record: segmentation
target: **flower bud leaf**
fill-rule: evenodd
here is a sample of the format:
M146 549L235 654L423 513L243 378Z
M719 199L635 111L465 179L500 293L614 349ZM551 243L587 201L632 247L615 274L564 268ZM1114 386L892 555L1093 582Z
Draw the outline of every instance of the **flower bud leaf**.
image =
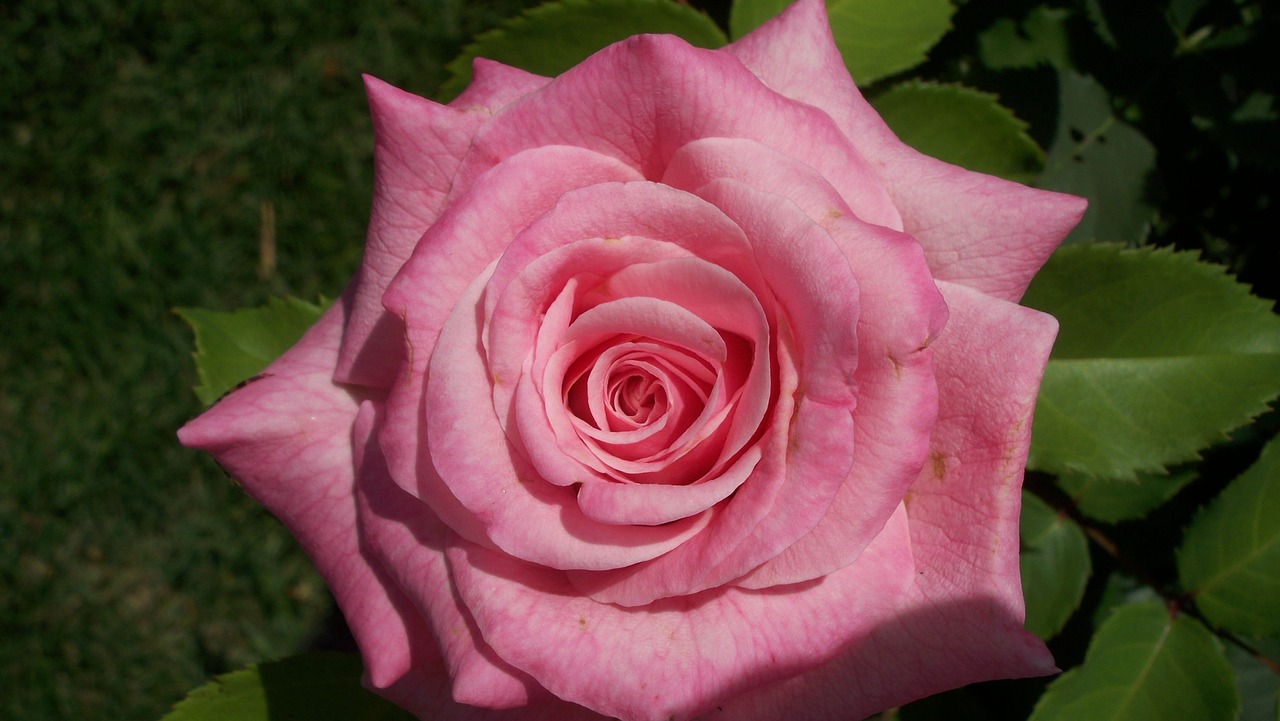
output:
M1232 671L1220 643L1204 626L1184 615L1172 616L1161 603L1146 603L1119 607L1099 629L1090 644L1082 665L1067 672L1051 683L1033 711L1029 721L1075 721L1082 718L1100 721L1160 721L1177 718L1196 719L1203 721L1229 721L1235 718L1239 702Z
M193 691L167 714L161 721L266 721L303 718L315 721L412 721L413 717L393 704L361 687L362 662L354 654L314 653L253 666L222 675Z
M1021 546L1020 567L1026 606L1025 628L1046 641L1058 633L1080 604L1091 570L1091 565L1086 538L1078 525L1057 513L1038 497L1024 492L1020 528Z
M1197 606L1209 621L1243 635L1265 635L1280 632L1280 440L1272 440L1265 448L1257 462L1236 479L1216 498L1198 513L1187 530L1177 556L1179 578L1184 588L1194 595Z
M667 0L556 0L542 4L506 21L503 25L480 34L447 66L451 75L439 92L440 100L447 101L457 97L470 82L472 60L477 57L489 58L539 75L554 76L576 65L596 51L633 35L645 33L664 33L677 35L696 47L717 48L728 42L723 33L710 17L692 7Z
M1266 409L1268 401L1280 394L1280 319L1266 301L1250 295L1247 286L1235 282L1218 266L1198 262L1194 254L1152 249L1127 250L1104 244L1063 247L1053 256L1029 288L1023 303L1058 317L1060 330L1037 402L1028 467L1057 474L1072 472L1108 478L1133 479L1137 472L1162 472L1167 465L1198 459L1197 452Z
M826 4L832 33L850 74L859 85L864 85L919 65L927 58L927 53L951 28L950 20L956 9L948 0L829 0ZM779 14L793 0L734 0L729 21L731 37L739 38L767 20Z
M317 305L291 297L269 299L266 305L227 312L196 308L177 308L173 310L194 330L196 350L193 354L200 383L193 389L200 400L208 406L237 385L255 375L295 343L321 315L327 302Z
M996 96L963 86L914 81L909 81L894 86L873 98L872 105L900 139L922 153L971 170L1025 183L1032 182L1044 163L1044 153L1026 133L1026 124L998 102Z

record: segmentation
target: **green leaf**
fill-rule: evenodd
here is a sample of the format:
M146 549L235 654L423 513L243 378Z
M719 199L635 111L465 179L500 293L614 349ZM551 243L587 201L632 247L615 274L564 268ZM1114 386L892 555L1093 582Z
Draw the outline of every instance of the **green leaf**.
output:
M328 304L316 305L290 297L270 299L265 306L226 312L197 308L175 308L174 312L184 319L195 333L195 360L200 384L193 389L203 404L211 404L239 383L257 374L296 342L320 316Z
M1232 670L1217 639L1200 624L1186 616L1172 617L1160 603L1122 606L1100 627L1090 644L1083 663L1052 682L1035 707L1029 721L1167 721L1171 719L1195 719L1199 721L1233 721L1238 705Z
M955 9L948 0L829 0L826 4L833 36L851 75L859 85L865 85L887 76L910 69L924 61L928 52L951 27L950 19ZM730 16L730 31L733 38L740 38L765 21L777 15L792 0L734 0Z
M730 8L729 27L730 35L734 40L739 39L760 25L778 15L791 4L792 0L733 0Z
M923 153L968 169L1026 183L1032 182L1043 163L1044 153L1025 132L1027 125L999 104L995 96L958 85L946 85L917 81L910 81L895 86L874 98L872 105L902 141Z
M1045 374L1035 412L1029 467L1058 474L1076 472L1108 478L1134 478L1135 472L1162 472L1165 466L1198 458L1196 452L1266 409L1266 403L1280 392L1280 318L1271 312L1269 303L1250 295L1247 287L1232 280L1221 267L1198 262L1194 254L1149 249L1125 250L1113 244L1068 246L1057 251L1033 282L1022 302L1058 317L1061 329Z
M1010 18L1000 18L978 36L979 55L984 65L994 70L1017 68L1027 68L1045 64L1061 69L1070 68L1068 33L1066 23L1070 15L1066 9L1037 6L1030 10L1026 17L1019 23Z
M1194 470L1188 469L1166 475L1147 473L1140 473L1132 480L1093 477L1081 474L1067 473L1058 478L1058 485L1072 497L1080 511L1091 518L1108 523L1141 518L1150 511L1162 505L1197 476Z
M1091 623L1095 629L1101 627L1120 606L1148 603L1163 603L1160 594L1150 586L1125 573L1116 571L1110 574L1106 579L1102 593L1091 615Z
M613 43L637 34L648 33L672 33L699 47L716 48L725 44L727 39L717 25L707 15L686 5L666 0L556 0L531 9L480 35L446 66L452 75L440 90L441 101L453 100L470 83L472 59L483 56L540 75L555 76L573 67L595 52Z
M167 714L161 721L283 721L287 719L306 719L310 721L414 721L411 715L361 686L362 665L358 656L348 654L316 653L258 665L219 676L213 681L193 691Z
M1061 516L1036 496L1023 492L1020 532L1021 544L1020 565L1023 590L1026 602L1026 629L1047 641L1058 633L1080 604L1091 570L1086 538L1079 526L1067 518Z
M1184 589L1193 594L1198 608L1209 621L1241 634L1262 635L1280 632L1280 439L1273 439L1264 449L1258 461L1234 481L1194 518L1185 535L1177 557L1180 580Z
M1044 171L1038 182L1039 187L1084 196L1090 204L1080 223L1067 238L1066 243L1094 240L1136 242L1146 237L1154 210L1144 200L1146 177L1154 169L1155 149L1147 139L1132 127L1117 119L1110 111L1107 91L1091 78L1069 72L1059 73L1060 117L1055 137L1049 149Z

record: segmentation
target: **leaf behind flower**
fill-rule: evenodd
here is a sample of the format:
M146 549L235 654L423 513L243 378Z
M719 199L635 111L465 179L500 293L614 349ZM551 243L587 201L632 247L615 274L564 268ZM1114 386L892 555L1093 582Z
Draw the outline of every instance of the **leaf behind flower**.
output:
M1069 519L1060 515L1038 497L1024 492L1020 526L1021 545L1020 568L1026 604L1025 628L1046 641L1059 632L1080 604L1091 572L1091 565L1086 538L1079 526Z
M1189 527L1177 555L1179 575L1182 585L1193 594L1198 607L1210 621L1238 633L1260 635L1280 633L1280 439L1273 439L1264 449L1258 461L1234 481L1215 499L1198 514Z
M1098 630L1090 644L1083 664L1054 680L1037 704L1029 721L1166 721L1170 719L1196 719L1200 721L1229 721L1235 718L1239 703L1232 671L1220 643L1201 624L1184 615L1174 617L1160 604L1147 603L1119 607Z
M294 344L321 315L328 303L317 305L291 297L269 299L267 305L227 312L196 308L177 308L173 310L194 330L196 350L193 354L200 383L193 389L203 404L211 404L238 384L257 374Z
M1194 254L1147 249L1123 250L1117 245L1065 246L1053 256L1029 288L1023 303L1056 316L1061 330L1047 368L1036 407L1028 467L1057 474L1072 472L1105 478L1133 479L1137 472L1162 473L1167 465L1198 459L1197 452L1265 410L1268 402L1280 394L1280 319L1265 300L1250 295L1248 287L1235 282L1221 267L1199 262Z
M1027 125L999 103L996 96L966 87L917 81L910 81L893 86L873 99L871 104L900 139L922 153L971 170L1025 183L1031 183L1043 165L1044 153L1026 133Z
M307 719L311 721L412 721L413 716L361 687L362 663L357 655L336 653L314 653L253 666L222 675L193 691L167 714L161 721L281 721L285 719Z
M950 29L955 7L947 0L828 0L826 6L834 39L854 80L861 86L886 77L912 68L927 60L927 54ZM731 8L730 29L733 38L740 38L790 5L793 0L735 0Z
M446 102L458 96L470 83L472 61L477 57L489 58L539 75L555 76L576 65L600 49L631 36L644 33L663 33L677 35L696 47L717 48L727 43L727 38L710 17L692 7L667 0L554 0L529 10L478 36L447 67L451 75L439 92L439 100Z

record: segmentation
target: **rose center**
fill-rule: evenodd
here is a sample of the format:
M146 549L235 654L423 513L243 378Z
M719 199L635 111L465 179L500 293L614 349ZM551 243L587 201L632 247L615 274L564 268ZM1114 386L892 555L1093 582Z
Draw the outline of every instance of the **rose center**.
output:
M667 408L667 392L662 383L649 374L638 370L629 374L616 376L610 382L608 397L610 410L617 416L637 425L645 425Z

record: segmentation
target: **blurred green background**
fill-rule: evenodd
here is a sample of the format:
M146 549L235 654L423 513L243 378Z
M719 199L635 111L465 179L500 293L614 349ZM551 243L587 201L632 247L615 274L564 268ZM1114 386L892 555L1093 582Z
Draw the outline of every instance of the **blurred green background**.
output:
M309 299L339 293L359 259L372 183L372 135L359 73L366 72L412 91L430 96L445 78L443 67L472 35L517 10L520 0L468 4L458 0L344 3L129 0L79 2L23 0L0 9L0 484L0 719L155 719L208 676L314 644L332 605L328 593L287 533L203 455L180 448L173 432L201 407L192 393L191 334L170 308L190 305L229 310L285 293ZM275 268L264 268L259 246L264 231L275 237Z

